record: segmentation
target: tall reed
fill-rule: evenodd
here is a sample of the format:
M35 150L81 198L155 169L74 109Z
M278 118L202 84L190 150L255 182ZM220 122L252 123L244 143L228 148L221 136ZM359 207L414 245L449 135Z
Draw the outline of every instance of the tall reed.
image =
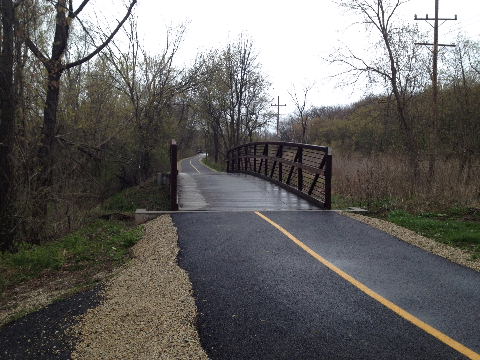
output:
M356 153L348 154L338 154L334 156L333 192L337 197L346 198L356 204L377 210L395 208L401 208L418 211L447 208L458 206L465 207L480 207L480 160L473 163L469 169L462 169L459 159L451 158L437 160L435 175L432 179L427 178L428 164L426 160L420 162L420 175L419 179L414 179L406 157L399 155L386 154L364 155Z

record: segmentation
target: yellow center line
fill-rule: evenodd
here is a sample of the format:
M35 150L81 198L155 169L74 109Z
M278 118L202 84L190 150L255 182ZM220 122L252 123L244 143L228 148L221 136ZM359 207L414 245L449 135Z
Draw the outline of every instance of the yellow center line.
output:
M383 297L353 277L331 263L294 236L280 225L258 211L254 213L276 228L305 251L331 270L366 294L379 302L403 318L407 320L452 348L469 358L475 360L480 360L480 354L479 354L426 323L416 317L389 300Z
M192 160L190 160L190 164L200 175L200 171L192 164Z

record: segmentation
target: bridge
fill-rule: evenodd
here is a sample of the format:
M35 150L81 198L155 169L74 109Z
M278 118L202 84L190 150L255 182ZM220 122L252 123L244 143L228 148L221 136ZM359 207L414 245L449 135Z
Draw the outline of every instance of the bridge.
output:
M198 326L203 345L211 359L480 359L480 274L406 243L386 233L334 211L329 211L328 177L331 173L331 152L326 148L313 150L303 145L300 151L298 144L256 143L233 149L228 154L228 173L216 172L203 164L201 154L179 161L178 190L178 212L171 214L178 230L181 253L179 263L190 274L199 313Z
M332 159L331 150L327 147L281 142L259 142L248 144L231 149L227 155L227 173L220 173L205 166L201 161L204 155L200 155L181 161L179 181L174 176L171 182L175 185L171 197L173 201L177 198L175 188L178 181L178 203L172 201L172 209L189 210L243 211L250 210L315 210L331 208L331 193ZM177 174L175 156L173 156L171 174Z

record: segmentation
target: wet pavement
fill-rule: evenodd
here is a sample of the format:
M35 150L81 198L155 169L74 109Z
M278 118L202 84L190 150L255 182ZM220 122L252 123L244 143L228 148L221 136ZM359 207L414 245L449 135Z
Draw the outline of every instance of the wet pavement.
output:
M180 210L239 211L268 210L319 210L321 209L278 186L269 182L250 175L240 174L232 174L217 172L205 166L201 160L205 154L200 154L190 158L185 159L180 162L179 181L179 204Z
M67 330L80 320L79 316L83 314L89 309L98 306L102 299L102 286L96 286L89 290L81 292L63 300L55 302L38 311L29 314L0 328L0 359L11 360L65 360L70 359L74 348L75 339L74 334Z
M198 328L202 343L210 359L230 360L235 359L382 359L414 360L466 359L467 357L444 342L433 336L394 312L333 272L282 233L252 212L187 212L172 215L178 230L181 253L178 263L188 271L192 283L198 309ZM331 211L275 211L263 213L295 235L311 249L370 288L418 318L471 349L471 359L480 359L480 273L453 263L411 245L372 227Z

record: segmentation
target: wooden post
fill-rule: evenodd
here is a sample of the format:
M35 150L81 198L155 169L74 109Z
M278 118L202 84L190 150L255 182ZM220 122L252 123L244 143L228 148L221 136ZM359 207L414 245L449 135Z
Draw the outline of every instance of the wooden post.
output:
M256 172L257 172L257 157L256 159L257 155L257 144L254 144L254 152L253 156L254 154L253 171Z
M175 140L172 140L170 146L170 169L171 167L170 176L170 207L171 211L178 211L177 187L177 179L178 175L177 162L177 145Z
M303 190L303 170L301 167L297 167L297 187L300 192L304 191ZM304 163L303 162L303 148L301 147L299 147L299 155L297 161L300 164Z
M244 164L244 172L248 171L249 152L248 145L246 145L244 146L245 152L244 150L245 155Z
M269 148L268 143L265 143L264 148L264 154L267 158L265 160L265 164L264 175L267 176L268 176L268 164Z
M226 160L227 165L226 169L227 173L231 172L230 169L230 162L231 150L228 150Z
M283 165L282 161L283 155L283 145L279 145L279 148L277 153L277 157L279 157L278 172L278 178L279 182L282 182L283 174Z
M331 198L332 176L332 154L331 147L328 147L327 154L325 155L326 157L325 170L325 201L324 205L325 209L330 210L331 210Z
M240 154L241 148L237 148L235 151L236 155L236 162L237 166L236 171L239 172L241 171L241 161Z

